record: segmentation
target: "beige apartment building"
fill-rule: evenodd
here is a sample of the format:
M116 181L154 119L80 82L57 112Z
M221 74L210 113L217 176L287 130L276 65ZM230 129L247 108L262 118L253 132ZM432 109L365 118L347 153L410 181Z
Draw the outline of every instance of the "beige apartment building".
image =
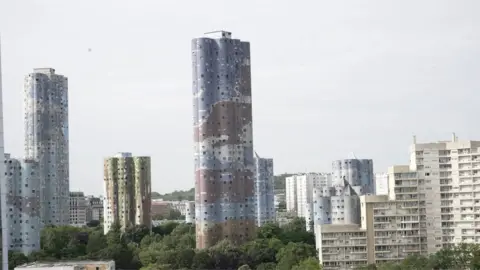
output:
M480 141L459 141L454 134L451 141L419 144L415 141L410 150L410 165L396 166L388 168L388 195L380 196L365 195L360 197L361 207L361 224L331 225L320 225L315 227L317 246L320 259L326 269L353 269L359 265L402 260L409 255L417 254L426 255L434 253L445 247L461 243L480 243Z
M104 206L104 232L107 233L113 224L118 223L123 230L127 227L137 225L145 225L151 228L151 174L150 157L135 157L130 153L119 153L118 155L105 159L104 164L104 183L105 187Z
M64 262L38 262L30 263L15 267L15 270L43 270L48 269L57 270L61 269L62 270L115 270L115 261L72 261L70 262L66 261Z

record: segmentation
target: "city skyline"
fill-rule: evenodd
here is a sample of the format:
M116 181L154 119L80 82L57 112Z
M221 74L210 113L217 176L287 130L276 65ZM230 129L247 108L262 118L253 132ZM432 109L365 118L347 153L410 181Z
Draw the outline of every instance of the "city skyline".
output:
M368 11L358 4L346 6L336 3L318 5L311 1L292 7L281 1L274 3L276 13L264 20L273 3L260 3L237 7L227 3L205 7L193 2L191 8L199 11L185 11L176 4L163 12L160 4L129 6L120 0L114 7L101 2L88 21L81 20L81 14L90 10L85 3L44 2L45 9L28 2L1 4L0 14L3 48L5 149L15 157L23 157L23 122L21 110L23 76L36 67L53 67L70 78L71 174L71 189L97 195L102 181L102 159L113 153L126 150L152 157L152 190L162 193L193 187L191 152L191 77L188 41L199 34L211 30L224 29L252 43L254 103L254 131L256 150L275 160L275 173L310 171L328 172L331 160L342 158L352 151L362 158L367 157L375 160L375 172L385 172L389 165L405 163L412 134L418 135L419 141L430 141L448 137L453 130L463 138L480 138L480 129L467 123L473 122L473 105L480 95L474 91L480 86L474 75L480 71L480 62L474 60L480 53L480 36L472 26L479 25L479 18L472 13L480 4L470 0L451 8L447 1L428 1L417 3L415 10L410 10L408 2L390 3L392 7L378 1L368 1ZM36 24L39 28L57 24L60 19L63 23L57 30L40 35L31 25ZM304 15L288 22L283 19L294 11ZM248 20L241 20L247 7L254 7ZM206 11L216 13L215 20L202 18ZM238 14L223 14L226 9L239 10ZM171 21L188 25L170 28ZM132 138L141 132L144 137L140 140ZM125 41L125 33L135 42ZM109 16L108 22L104 22L105 13ZM130 19L125 26L127 13Z

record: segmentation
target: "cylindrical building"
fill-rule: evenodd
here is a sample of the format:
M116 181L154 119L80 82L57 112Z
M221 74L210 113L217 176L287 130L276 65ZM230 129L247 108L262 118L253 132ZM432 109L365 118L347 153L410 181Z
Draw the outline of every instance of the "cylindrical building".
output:
M333 178L333 185L337 185L344 186L345 182L352 186L361 186L363 193L358 195L366 194L370 193L373 194L374 190L374 184L373 161L370 159L346 159L344 160L339 160L332 162Z
M259 157L255 152L255 196L255 200L256 222L259 227L266 223L275 221L274 189L273 159L263 158Z
M192 39L194 135L196 223L196 238L197 248L207 248L226 238L238 244L242 243L254 236L255 222L254 195L254 172L255 168L253 150L250 63L250 44L237 39L232 39L230 32L218 31L220 32L207 33L205 37Z
M10 210L10 217L8 220L8 224L10 232L9 243L9 249L19 251L27 255L36 250L40 250L40 233L43 226L41 222L40 215L40 177L39 164L35 161L31 159L27 159L19 160L11 158L9 155L5 155L6 180L7 184L7 206Z
M66 77L56 74L53 68L40 68L25 77L24 101L25 131L25 157L39 161L41 188L40 215L44 224L59 225L69 225L69 146L68 123L68 81Z

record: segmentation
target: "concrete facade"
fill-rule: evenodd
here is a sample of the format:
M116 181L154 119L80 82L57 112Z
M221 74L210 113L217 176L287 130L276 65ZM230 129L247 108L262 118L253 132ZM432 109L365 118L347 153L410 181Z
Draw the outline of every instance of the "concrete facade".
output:
M351 186L361 186L360 192L363 194L373 194L375 186L374 187L374 182L373 161L370 159L346 159L344 160L337 160L332 163L333 178L332 183L333 186L339 185L343 186L345 181Z
M69 146L68 123L68 79L61 75L56 74L53 68L42 68L33 70L35 71L25 77L24 100L25 134L25 156L39 162L41 176L40 205L40 214L42 221L45 225L68 225L70 220L69 211Z
M5 167L6 171L5 175L7 184L6 191L7 211L3 218L6 218L9 230L9 249L19 251L27 255L32 252L40 249L40 232L43 227L40 216L40 174L39 165L36 161L29 159L17 159L11 158L9 154L5 154Z
M2 269L8 269L8 259L9 239L8 220L5 218L2 219L3 213L7 212L7 183L5 176L5 166L0 166L0 219L2 231L2 258L7 258L2 260ZM0 41L0 165L4 163L4 138L3 115L3 104L2 99L3 95L2 90L2 73L1 50L1 39Z
M388 182L389 184L388 178L388 174L386 173L375 173L374 177L375 185L375 189L374 194L377 195L388 195Z
M15 270L115 270L115 261L74 261L70 262L66 261L67 262L38 262L30 263L15 267Z
M255 184L255 196L256 198L255 205L256 223L259 227L269 222L274 222L276 213L275 207L274 194L274 182L273 159L267 158L262 158L255 153L255 163L256 167Z
M220 31L211 33L206 33L204 37L192 39L193 94L194 142L196 209L196 238L197 248L203 249L215 245L218 241L227 238L237 244L242 243L254 237L255 225L255 213L254 174L255 168L253 148L250 59L250 43L237 39L233 39L230 32Z
M185 203L186 205L185 222L188 223L195 223L195 203L194 201L190 201Z
M135 157L128 153L121 153L114 157L104 159L104 186L105 190L104 205L104 230L105 234L109 231L113 223L117 222L123 229L130 226L137 225L144 225L151 228L151 174L150 157Z
M87 200L87 222L89 222L95 220L99 221L103 220L104 211L103 202L103 198L95 197L88 197Z
M73 226L77 227L81 227L86 225L88 221L87 218L88 204L87 199L84 194L83 192L70 192L70 225Z

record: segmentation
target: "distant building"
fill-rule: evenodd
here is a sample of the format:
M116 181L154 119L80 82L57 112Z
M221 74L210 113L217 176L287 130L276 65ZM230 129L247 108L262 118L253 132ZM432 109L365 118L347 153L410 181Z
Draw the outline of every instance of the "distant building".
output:
M9 154L5 154L5 173L7 189L6 190L6 204L9 217L6 221L9 231L9 249L19 251L27 255L32 252L40 249L40 232L43 227L40 216L40 174L39 165L36 161L29 159L17 159L11 158Z
M107 233L110 229L113 223L118 223L123 230L127 227L137 225L145 225L151 228L151 174L150 157L135 157L130 153L120 153L114 157L106 158L104 162L104 182L105 186L104 207L104 232Z
M156 200L152 200L151 207L151 215L152 219L156 220L158 216L167 216L172 208L171 207L170 203L168 201Z
M87 213L88 209L87 200L83 192L70 192L70 224L71 226L80 227L86 226L87 222L88 222L87 217Z
M373 164L373 160L369 159L345 159L343 160L337 160L332 163L333 176L332 183L333 186L344 185L345 181L351 186L360 186L363 194L373 194L375 189L374 180Z
M388 195L388 174L386 173L376 173L374 178L375 182L375 195Z
M103 198L91 196L87 198L87 222L94 221L94 220L101 221L103 220L104 210L103 202Z
M255 164L256 168L255 183L255 206L256 222L257 226L261 226L268 222L274 222L276 212L274 202L274 182L273 159L266 158L262 158L255 152Z
M25 138L25 156L39 162L40 180L40 216L44 225L66 225L70 224L69 205L69 137L68 112L68 79L64 76L55 73L55 68L38 68L25 77L24 98Z
M67 262L69 261L61 262L39 262L29 263L19 266L15 267L15 270L46 270L50 269L55 270L115 270L115 263L112 259L112 261L75 261Z

